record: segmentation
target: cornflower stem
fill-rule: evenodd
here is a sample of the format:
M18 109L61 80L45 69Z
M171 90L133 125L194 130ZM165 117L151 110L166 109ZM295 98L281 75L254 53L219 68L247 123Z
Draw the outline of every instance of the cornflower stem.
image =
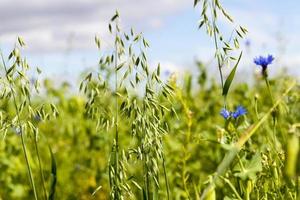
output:
M264 80L265 80L269 95L270 95L271 101L274 106L274 99L271 89L269 81L267 75L264 75Z
M276 146L276 114L277 110L275 108L273 112L272 111L273 127L273 141ZM272 105L274 105L274 99L273 95L269 81L267 74L265 76L264 74L264 79L266 84L269 95L271 99Z
M0 52L2 60L2 62L5 72L5 76L8 82L9 82L9 86L12 94L13 99L13 103L16 111L17 117L17 123L20 130L21 142L24 155L26 163L27 169L29 176L30 181L33 191L35 200L37 200L38 199L36 189L32 172L30 164L27 150L25 142L24 134L22 128L21 122L20 119L20 115L16 99L15 93L12 86L12 82L9 77L8 75L8 71L6 66L2 52Z

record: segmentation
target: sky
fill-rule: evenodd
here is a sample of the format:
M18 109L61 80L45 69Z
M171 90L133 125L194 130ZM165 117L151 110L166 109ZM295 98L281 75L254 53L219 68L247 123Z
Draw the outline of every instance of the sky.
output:
M198 23L200 15L200 7L193 8L193 0L65 0L1 0L0 7L0 17L1 21L0 32L0 47L3 52L7 52L14 47L17 36L21 36L27 45L23 52L31 66L42 68L44 77L49 77L56 80L76 82L83 71L97 66L99 56L94 40L94 36L99 35L102 41L106 41L106 49L111 46L107 30L107 24L117 8L121 16L121 23L125 30L132 26L138 32L142 32L151 45L148 54L151 65L156 65L159 61L163 70L180 73L184 71L196 72L195 60L199 60L209 64L214 54L213 41L205 34L205 30L198 30ZM235 20L236 24L240 24L247 28L249 32L241 46L244 51L241 67L239 67L240 78L256 71L252 61L255 56L271 54L275 55L275 63L272 72L275 76L285 68L291 75L300 76L300 41L298 37L300 33L300 1L296 0L277 1L271 0L221 0L223 6ZM209 72L213 75L217 73L217 66L213 63L209 65ZM221 22L221 28L228 29L231 25ZM250 47L244 45L246 40L250 42Z

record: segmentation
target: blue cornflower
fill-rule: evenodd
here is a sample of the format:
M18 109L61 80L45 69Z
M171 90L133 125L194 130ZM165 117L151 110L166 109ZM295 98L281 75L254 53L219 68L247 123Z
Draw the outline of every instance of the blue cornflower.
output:
M246 109L242 106L238 106L236 110L236 111L231 114L234 119L235 117L235 119L242 115L245 115L247 113Z
M231 116L231 112L224 108L223 108L220 113L225 119L227 119Z
M272 55L269 55L266 57L261 56L254 58L254 62L256 65L260 65L262 68L264 72L267 68L267 66L273 62L274 58Z
M230 118L231 117L235 119L236 119L240 116L245 115L247 113L246 109L242 106L238 106L235 112L232 112L228 110L225 108L222 109L220 113L220 115L222 115L226 120Z

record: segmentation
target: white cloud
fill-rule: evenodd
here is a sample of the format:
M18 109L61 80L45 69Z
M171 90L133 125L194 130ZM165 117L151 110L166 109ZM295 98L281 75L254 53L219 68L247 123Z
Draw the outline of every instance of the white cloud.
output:
M185 6L192 4L184 0L156 0L158 1L146 0L141 1L135 0L125 0L121 1L113 0L45 0L26 0L25 4L23 0L2 0L0 10L0 17L2 21L0 29L0 40L1 44L12 44L18 34L29 44L29 50L40 51L57 51L67 47L67 42L73 38L73 48L82 49L88 49L93 47L93 41L95 33L100 33L104 38L107 31L107 24L110 18L114 13L116 8L120 11L123 21L126 22L125 27L138 25L142 29L160 28L163 24L163 18L169 14L185 8Z

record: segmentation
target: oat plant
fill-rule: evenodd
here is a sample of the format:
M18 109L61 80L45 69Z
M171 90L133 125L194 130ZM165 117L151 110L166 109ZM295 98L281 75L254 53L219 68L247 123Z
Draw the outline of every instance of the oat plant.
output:
M172 87L168 84L160 80L160 64L154 70L149 66L146 53L146 49L150 46L141 33L136 33L132 28L128 33L122 31L119 22L119 15L117 11L109 25L109 31L113 37L113 49L111 53L104 52L99 59L99 71L89 74L81 84L80 88L84 91L88 98L86 108L88 114L98 121L97 128L105 128L107 131L114 130L114 137L112 145L108 169L109 170L110 194L111 199L126 199L131 198L146 199L159 198L159 191L161 178L166 185L167 190L165 195L170 199L169 189L164 160L162 137L167 133L167 125L164 119L164 113L169 111L168 107L170 98L172 93ZM101 108L101 93L111 93L111 100L106 108ZM127 134L133 138L130 143L123 146L124 142L119 141L119 134ZM97 36L94 40L101 53L101 41ZM135 175L139 170L143 176L142 181L137 173ZM119 128L121 124L127 128L124 131ZM131 171L133 166L138 167L138 171ZM162 178L159 175L164 174Z
M33 105L32 100L39 92L40 84L38 79L34 78L30 78L30 75L34 73L38 74L42 73L38 67L35 72L32 70L25 58L21 56L21 50L25 45L25 44L22 38L18 37L15 45L13 49L10 53L7 60L1 51L1 67L2 67L0 83L2 92L1 93L2 100L9 102L13 106L14 110L13 114L6 112L1 112L1 115L3 139L5 140L7 133L11 130L20 137L21 143L31 187L33 196L36 200L41 198L48 199L48 194L42 161L38 144L38 141L40 137L38 128L35 122L47 119L52 114L56 115L58 112L54 105L51 105L52 113L51 111L47 112L46 110L50 110L50 105L45 104ZM33 146L38 163L39 173L35 177L33 174L32 165L34 158L33 156L34 152L30 152L26 144L28 141L28 137L32 139L34 147ZM35 183L35 178L40 177L42 193L39 197L39 188ZM50 190L54 190L55 185ZM53 154L52 156L52 161L54 161ZM55 176L57 174L51 174Z

